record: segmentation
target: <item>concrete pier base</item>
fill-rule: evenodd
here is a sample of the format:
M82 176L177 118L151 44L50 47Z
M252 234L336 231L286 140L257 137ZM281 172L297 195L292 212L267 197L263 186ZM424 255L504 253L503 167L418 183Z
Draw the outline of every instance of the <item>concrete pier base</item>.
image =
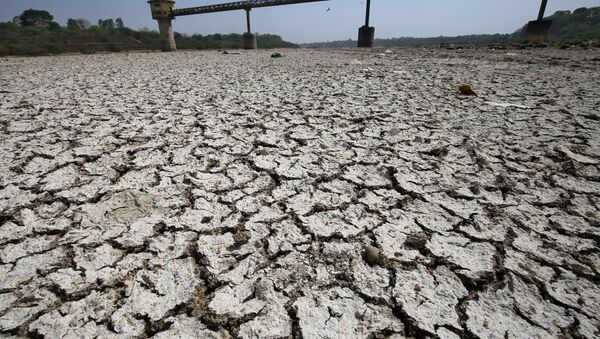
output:
M247 50L257 49L257 36L256 34L245 32L242 37L243 43L243 48Z
M172 51L176 51L176 45L174 37L174 34L172 26L172 20L169 18L159 18L157 20L159 25L160 39L160 46L161 50L165 52Z
M535 38L545 40L548 36L550 29L552 25L552 20L536 20L534 21L530 21L527 25L526 29L525 29L523 37L527 39Z
M367 26L363 26L359 28L358 41L358 47L364 47L369 48L373 47L375 28L373 27Z

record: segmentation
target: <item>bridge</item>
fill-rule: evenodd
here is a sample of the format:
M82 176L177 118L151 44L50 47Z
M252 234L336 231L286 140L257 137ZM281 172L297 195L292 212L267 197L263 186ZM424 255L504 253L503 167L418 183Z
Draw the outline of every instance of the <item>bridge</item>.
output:
M190 8L178 9L173 10L172 15L175 17L179 16L201 14L219 12L237 10L248 10L254 8L268 7L315 2L330 1L328 0L249 0L245 1L241 1L202 6Z
M150 5L153 19L157 20L159 27L161 46L161 50L166 51L172 51L176 50L176 46L172 24L172 20L179 16L194 15L239 10L245 10L246 14L247 32L243 34L243 45L245 49L257 49L256 34L251 33L251 26L250 13L252 9L258 8L328 1L331 0L248 0L231 2L187 8L175 9L175 0L147 0ZM542 0L541 6L537 20L530 21L524 33L529 36L538 36L547 37L552 22L543 19L548 0ZM375 28L370 26L370 16L371 0L366 0L365 24L359 28L358 41L358 47L373 47Z
M247 32L243 34L243 47L246 49L257 49L257 36L251 32L250 15L250 11L254 8L270 7L286 5L328 1L330 0L247 0L245 1L241 1L188 8L180 9L175 9L171 12L172 17L191 15L211 13L238 10L245 10L246 14Z

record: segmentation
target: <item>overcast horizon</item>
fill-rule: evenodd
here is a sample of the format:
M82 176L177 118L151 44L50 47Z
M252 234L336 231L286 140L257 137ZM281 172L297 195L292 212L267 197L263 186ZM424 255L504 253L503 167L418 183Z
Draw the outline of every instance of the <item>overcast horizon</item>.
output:
M376 29L376 38L454 36L458 35L479 34L512 33L528 21L536 18L542 0L505 0L501 1L487 0L426 0L422 1L372 0L371 23ZM300 43L356 39L358 27L364 24L365 0L332 0L324 2L256 9L252 11L252 28L254 32L276 34L291 42ZM84 18L94 24L100 19L122 17L126 26L136 29L148 28L157 31L157 23L151 19L149 6L145 0L129 0L125 2L117 0L94 1L62 0L23 0L4 4L4 9L0 16L0 21L8 21L29 8L48 10L60 25L66 25L68 18ZM188 34L241 33L245 31L245 11L227 12L181 17L174 20L174 30ZM558 10L573 10L580 7L591 7L600 6L600 0L549 0L546 17ZM191 7L233 1L227 0L177 0L176 8Z

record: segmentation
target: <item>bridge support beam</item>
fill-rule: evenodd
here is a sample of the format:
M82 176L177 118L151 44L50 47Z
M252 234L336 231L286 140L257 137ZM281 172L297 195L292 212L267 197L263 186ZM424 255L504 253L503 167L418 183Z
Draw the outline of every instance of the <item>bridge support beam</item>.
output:
M543 40L547 39L552 24L552 20L544 20L545 12L548 0L542 0L540 9L537 20L531 21L528 23L524 32L524 37L527 39L539 39Z
M359 28L358 41L358 47L364 47L369 48L373 47L374 40L375 28L369 26L370 16L370 6L371 0L367 0L366 5L366 12L365 25Z
M547 4L547 1L549 0L542 0L541 6L540 9L538 16L538 21L542 21L544 17Z
M160 47L162 51L176 51L176 45L174 37L174 32L172 26L172 14L175 6L175 2L171 0L149 0L148 2L150 5L153 19L157 20L159 28L160 38Z
M251 32L250 13L251 9L249 8L245 8L246 14L247 32L243 34L242 39L243 44L243 48L247 50L257 49L257 36Z

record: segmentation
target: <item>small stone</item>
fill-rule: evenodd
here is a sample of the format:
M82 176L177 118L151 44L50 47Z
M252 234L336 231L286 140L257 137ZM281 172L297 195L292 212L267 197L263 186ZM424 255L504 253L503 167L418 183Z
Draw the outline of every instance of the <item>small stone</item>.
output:
M377 248L373 246L369 245L365 245L364 247L364 251L363 253L365 261L371 265L378 265L383 266L384 264L384 258L381 253L381 251Z
M243 230L239 230L234 233L233 238L236 244L239 245L243 245L247 243L251 238L251 234L249 231Z

